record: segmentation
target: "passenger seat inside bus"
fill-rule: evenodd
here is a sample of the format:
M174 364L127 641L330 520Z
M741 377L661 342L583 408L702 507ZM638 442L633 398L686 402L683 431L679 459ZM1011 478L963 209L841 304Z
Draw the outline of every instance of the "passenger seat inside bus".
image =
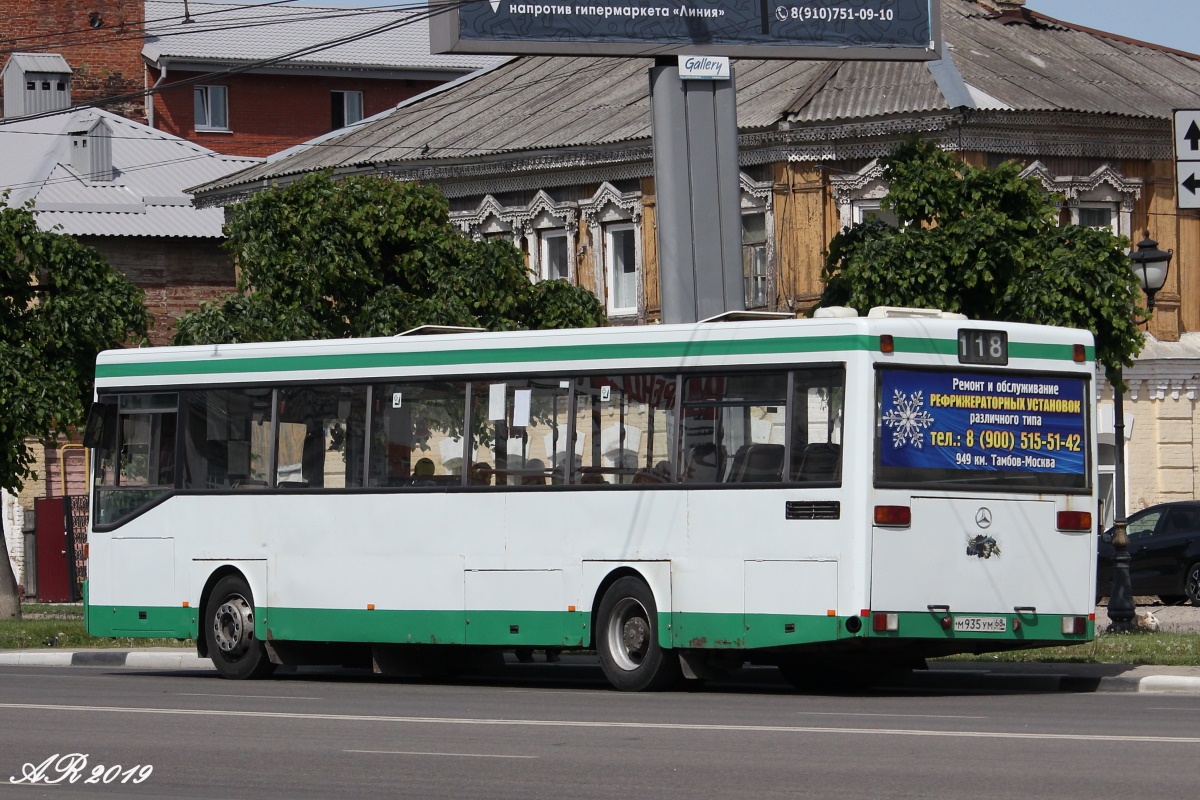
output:
M781 482L785 450L783 445L775 444L748 444L741 447L734 456L727 480L731 482Z
M818 442L806 445L801 458L798 464L793 464L793 473L797 481L822 482L831 482L840 480L840 472L841 450L840 445L827 442Z
M719 483L724 473L724 466L726 455L725 447L709 442L694 445L689 449L683 479L684 483Z

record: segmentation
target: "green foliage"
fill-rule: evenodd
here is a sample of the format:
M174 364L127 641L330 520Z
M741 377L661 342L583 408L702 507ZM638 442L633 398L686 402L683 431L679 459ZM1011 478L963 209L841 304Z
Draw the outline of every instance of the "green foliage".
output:
M0 486L14 492L34 474L27 438L44 439L80 424L91 399L96 353L144 337L149 323L143 292L111 268L100 254L67 235L40 230L29 207L10 208L5 197L0 200L0 454Z
M591 293L563 282L531 284L520 251L504 240L474 241L461 235L450 223L448 201L433 187L368 176L335 180L327 174L312 174L284 187L263 191L234 209L225 243L240 268L238 293L206 304L181 320L174 340L178 345L393 335L422 324L477 326L492 330L509 330L596 326L605 322L601 304Z
M1129 241L1106 231L1058 223L1058 209L1036 180L1021 178L1019 165L1009 162L991 170L964 165L930 143L910 142L885 159L883 179L891 186L883 204L907 224L896 228L874 219L840 232L830 243L823 275L826 285L820 305L847 305L862 312L879 305L939 308L973 318L1035 323L1088 329L1095 335L1097 357L1105 366L1109 380L1120 385L1120 367L1129 366L1145 340L1135 321L1148 313L1140 305L1139 285L1125 253Z

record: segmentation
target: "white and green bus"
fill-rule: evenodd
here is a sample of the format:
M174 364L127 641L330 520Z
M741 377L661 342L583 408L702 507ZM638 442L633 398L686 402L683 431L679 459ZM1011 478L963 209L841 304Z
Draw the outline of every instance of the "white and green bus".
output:
M1020 324L976 322L937 312L878 308L863 318L844 308L814 319L719 320L696 324L507 333L451 332L369 339L117 350L100 354L87 440L94 449L86 613L92 635L192 638L227 678L263 677L278 664L362 663L383 672L458 666L508 651L594 649L610 683L625 690L656 688L750 663L778 665L796 683L828 671L911 666L928 657L1085 642L1093 637L1095 585L1095 354L1088 332Z

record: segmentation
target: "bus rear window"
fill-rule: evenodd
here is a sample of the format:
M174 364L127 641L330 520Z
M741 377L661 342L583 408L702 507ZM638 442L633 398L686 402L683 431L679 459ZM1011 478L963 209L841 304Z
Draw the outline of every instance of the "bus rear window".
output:
M1088 448L1089 402L1085 377L991 372L972 373L881 368L877 380L877 403L875 475L878 486L944 485L949 488L992 488L1003 491L1087 491L1090 487L1090 455Z

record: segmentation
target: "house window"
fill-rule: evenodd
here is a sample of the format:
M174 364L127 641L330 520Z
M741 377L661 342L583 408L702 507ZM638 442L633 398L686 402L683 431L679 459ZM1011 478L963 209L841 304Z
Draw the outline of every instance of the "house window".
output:
M613 315L629 315L637 313L637 285L635 227L631 224L622 224L609 226L606 231L606 267L609 290L608 297L608 314Z
M558 279L569 280L568 245L568 238L565 230L553 230L542 233L540 237L540 279L545 280L551 280Z
M742 247L745 301L746 308L759 308L767 305L767 264L766 219L765 212L742 215Z
M1073 223L1085 227L1111 230L1114 234L1118 232L1117 227L1118 214L1116 204L1104 203L1102 204L1082 205L1072 208Z
M332 91L331 96L331 106L332 128L336 130L358 122L363 118L363 95L361 91Z
M194 91L194 97L195 117L194 126L197 131L204 130L229 130L227 98L227 88L223 86L195 86Z
M894 227L899 227L900 223L895 213L891 211L883 211L880 200L859 200L853 202L854 223L858 224L874 218Z

